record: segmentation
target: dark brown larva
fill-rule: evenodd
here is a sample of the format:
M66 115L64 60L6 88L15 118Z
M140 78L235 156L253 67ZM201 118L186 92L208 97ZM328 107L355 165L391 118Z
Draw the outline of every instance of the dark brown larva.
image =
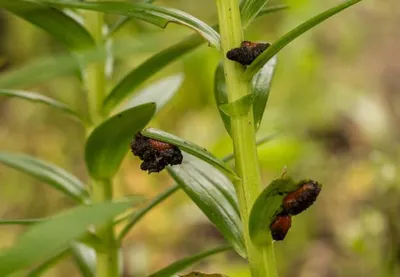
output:
M321 185L317 182L311 180L307 180L302 182L298 189L293 192L291 192L284 198L283 203L283 208L285 212L291 215L296 215L302 212L312 205L316 199L319 194L321 189Z
M275 219L270 226L271 235L274 240L279 241L283 240L287 234L291 226L291 216L287 214L279 214Z
M150 173L155 172L159 172L164 169L168 165L174 165L181 164L183 159L182 153L179 148L171 144L163 142L148 138L144 136L137 132L134 139L131 143L131 150L134 155L139 157L143 162L140 166L141 169Z
M248 41L243 41L240 47L231 49L231 50L227 52L227 58L231 60L235 61L243 65L249 65L266 49L271 45L268 43L256 43Z

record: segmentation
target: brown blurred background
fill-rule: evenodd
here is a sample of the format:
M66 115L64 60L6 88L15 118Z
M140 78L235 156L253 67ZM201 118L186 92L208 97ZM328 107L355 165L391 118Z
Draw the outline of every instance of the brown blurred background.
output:
M286 166L289 174L297 179L312 178L325 184L316 204L306 212L294 218L291 230L285 240L275 244L280 276L290 277L383 276L400 276L400 184L399 180L400 140L400 0L366 0L332 18L286 47L279 55L279 63L266 112L258 136L262 136L278 131L284 132L279 138L259 148L263 180L266 184ZM182 192L178 192L143 219L127 237L123 250L127 276L144 276L180 258L222 243L223 239L197 208ZM178 72L184 72L186 81L171 103L165 107L151 125L200 144L219 156L230 153L232 148L215 105L213 94L213 74L220 55L205 45L165 69L147 83ZM0 149L27 153L55 163L85 180L86 172L82 152L84 140L83 129L63 115L46 107L14 99L0 98ZM57 191L34 179L0 164L0 217L4 219L45 217L71 207L73 203ZM0 73L16 68L49 53L62 53L66 50L44 32L0 9ZM289 10L266 16L255 21L246 32L246 40L272 41L303 21L342 1L288 0L280 2L292 6ZM115 195L143 194L150 198L173 183L166 173L149 175L139 170L137 158L128 155L115 181ZM85 99L77 78L66 76L40 84L20 88L39 92L56 98L80 110L84 109ZM220 272L232 277L248 276L245 263L233 253L225 253L205 260L193 268L205 272ZM214 0L163 0L155 3L184 10L211 24L217 21ZM179 34L183 37L191 32L173 24L163 31L145 23L133 21L118 33L118 37L139 37L147 32ZM154 53L142 52L118 61L114 82ZM0 226L0 247L9 246L27 227L9 226ZM79 276L71 260L65 259L45 276ZM173 40L163 42L163 47L173 44ZM110 23L118 18L109 16Z

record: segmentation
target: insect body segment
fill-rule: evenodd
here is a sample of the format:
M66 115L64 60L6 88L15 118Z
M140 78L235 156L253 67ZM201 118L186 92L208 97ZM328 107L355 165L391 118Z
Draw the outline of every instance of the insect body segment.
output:
M243 65L249 65L266 49L271 45L268 43L258 43L247 41L243 41L240 47L231 49L231 50L227 52L226 57L230 60L235 61Z

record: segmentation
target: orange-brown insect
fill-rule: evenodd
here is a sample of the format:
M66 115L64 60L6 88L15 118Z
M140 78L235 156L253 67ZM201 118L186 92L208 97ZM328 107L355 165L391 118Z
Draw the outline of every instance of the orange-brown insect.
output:
M316 199L321 189L321 185L315 181L310 180L302 182L304 183L296 190L287 194L283 201L283 208L285 212L291 215L296 215L300 213L310 207Z
M152 139L148 139L148 142L153 149L160 151L165 151L165 150L174 148L175 146L168 143L163 142Z
M271 235L274 240L279 241L283 240L288 232L291 226L291 216L287 214L279 214L275 219L270 226Z

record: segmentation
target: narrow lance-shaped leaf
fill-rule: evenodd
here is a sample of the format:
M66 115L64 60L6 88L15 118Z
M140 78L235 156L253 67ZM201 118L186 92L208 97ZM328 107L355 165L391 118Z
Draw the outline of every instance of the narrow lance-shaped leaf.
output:
M156 103L148 103L146 104L140 105L124 111L108 119L93 130L86 143L85 154L86 163L91 176L97 179L109 179L116 173L129 148L129 144L135 134L146 126L153 116L156 108Z
M268 0L243 0L240 6L241 18L243 28L246 28L257 15L264 7L267 4Z
M58 254L53 257L52 257L41 264L34 269L30 271L27 275L27 277L38 277L43 276L45 272L51 268L56 264L66 257L70 254L70 250L67 248L63 250Z
M190 257L187 257L176 262L175 262L168 266L150 275L149 277L169 277L173 276L193 264L213 255L232 249L231 248L230 246L219 246L219 247L199 253Z
M88 206L80 206L55 216L50 220L36 225L22 235L13 247L5 251L0 254L0 276L7 276L10 274L23 269L43 259L49 258L59 253L75 239L80 237L84 233L91 224L96 225L100 225L104 224L128 208L137 203L129 202L123 202L119 203L101 203Z
M145 88L141 91L133 95L122 108L121 111L146 103L153 102L157 104L156 108L156 112L162 109L165 104L172 99L172 98L179 89L182 84L184 78L182 74L178 74L173 76L167 77L153 83L149 86Z
M223 122L229 134L231 133L231 127L230 117L234 115L231 110L242 110L243 112L248 111L248 105L250 99L252 100L254 124L257 130L259 129L265 109L268 99L277 61L277 57L273 57L270 61L263 66L252 79L252 89L251 99L247 96L234 102L229 103L225 79L224 69L222 63L217 66L214 79L214 96Z
M170 8L157 6L149 4L138 4L123 2L88 2L66 1L45 0L41 0L41 2L57 6L91 10L101 12L119 14L143 20L163 28L170 22L177 23L188 27L196 31L207 40L210 44L218 49L220 48L220 41L219 34L211 27L205 23L189 14L182 11Z
M87 65L92 63L106 60L109 55L111 55L117 58L122 57L140 51L152 49L157 50L156 46L150 43L154 41L154 35L147 35L140 38L128 39L122 39L113 43L113 46L110 53L106 46L97 46L84 51L79 52L79 64L77 61L77 55L65 54L54 56L43 57L29 63L23 67L4 73L0 75L0 87L5 88L16 86L27 86L35 83L39 83L60 76L73 73L80 70L82 65Z
M75 111L71 110L67 105L63 103L51 98L37 93L17 90L4 89L0 89L0 96L14 97L16 98L23 99L28 101L41 103L46 105L63 112L67 114L80 121L82 120L82 116L78 115Z
M255 244L267 244L272 242L272 240L269 227L277 215L283 211L282 204L283 200L288 193L295 190L297 185L292 179L288 178L278 179L272 181L257 198L251 209L249 221L249 231L250 237Z
M185 154L182 164L175 166L169 167L168 171L177 183L192 200L203 212L222 234L225 238L241 256L246 257L246 252L242 232L242 227L239 214L239 210L235 190L233 185L225 175L211 165L192 156Z
M164 142L172 144L178 147L182 150L197 157L202 160L218 168L228 175L231 178L235 180L238 178L235 172L225 163L217 158L205 149L193 143L176 136L163 131L152 128L147 128L141 132L144 136Z
M65 170L52 164L24 154L5 152L0 152L0 163L2 163L16 169L35 177L40 180L47 183L53 187L74 199L80 202L87 202L89 201L87 189L80 180Z
M137 88L157 72L169 64L185 54L191 51L202 44L203 40L197 35L193 35L180 42L156 54L127 74L112 90L106 98L103 105L105 113L109 112L129 96L131 92Z
M259 129L265 109L269 98L269 94L277 62L276 55L259 70L252 80L252 93L254 98L253 107L254 123L257 131Z
M122 230L119 235L119 240L122 240L129 231L136 223L150 211L155 207L161 203L176 192L179 188L179 186L175 184L164 191L153 199L145 206L129 215L128 220L128 221ZM120 221L124 221L128 218L124 218Z
M39 27L47 32L55 38L65 44L69 48L73 50L79 50L94 46L94 40L86 29L76 21L61 11L49 7L39 2L22 0L0 0L0 7L1 7Z
M282 5L277 5L269 6L261 10L257 15L257 17L259 17L272 13L288 9L289 7L288 5L280 4Z
M270 46L255 60L252 63L246 70L244 74L244 79L249 80L253 78L253 77L264 65L266 63L288 44L298 37L304 33L322 22L327 19L343 10L363 0L348 0L339 5L328 10L314 17L303 23L294 29L290 31L280 38L278 39Z

